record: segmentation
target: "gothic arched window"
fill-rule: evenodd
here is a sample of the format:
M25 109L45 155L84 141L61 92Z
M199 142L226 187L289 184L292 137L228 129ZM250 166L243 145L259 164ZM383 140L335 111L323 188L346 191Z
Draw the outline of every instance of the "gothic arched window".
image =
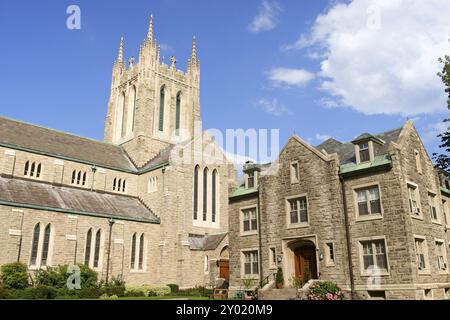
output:
M82 182L83 187L86 183L86 179L87 175L86 172L84 172Z
M31 252L30 265L34 266L37 262L37 257L39 245L40 229L40 223L37 223L34 228L33 233L33 237L32 241Z
M36 174L36 178L39 178L41 173L41 165L40 162L37 166Z
M203 221L205 221L207 220L207 216L208 202L207 204L208 196L208 177L209 171L207 167L206 167L203 172Z
M143 269L143 264L144 246L144 235L143 233L140 237L139 250L139 260L138 269L141 270Z
M176 136L179 136L180 125L181 109L181 93L180 91L177 95L176 100L176 106L175 125L175 132Z
M130 263L131 269L134 269L135 267L136 249L136 233L134 233L132 237L131 257L131 261Z
M160 100L159 119L159 124L158 128L160 132L164 131L164 117L165 99L165 86L162 86L160 90Z
M126 124L125 120L126 116L126 102L125 93L126 92L122 93L122 105L121 112L122 110L121 121L121 129L120 127L121 133L121 137L125 137L126 133Z
M71 184L75 184L76 178L76 170L73 170L72 175Z
M49 253L50 236L51 232L51 225L49 224L48 223L44 231L44 235L41 260L41 265L46 266L47 264Z
M113 181L113 187L112 189L114 192L116 188L116 184L117 180L115 177Z
M29 171L29 162L28 160L25 164L24 171L24 175L27 176Z
M212 218L212 222L215 222L216 218L216 213L217 189L217 170L214 170L212 174L212 191L211 189L212 195L211 208Z
M89 266L90 262L91 251L92 235L92 229L89 229L86 236L86 240L85 255L84 264L88 266Z
M94 257L93 267L96 268L100 267L99 266L100 253L101 241L101 229L99 229L96 234L95 242Z
M130 90L129 95L129 106L127 124L127 132L130 133L134 131L134 124L136 108L136 87L133 85Z
M193 206L194 208L193 219L196 220L197 220L198 214L198 207L199 201L198 197L199 179L199 166L197 165L194 170L194 202Z

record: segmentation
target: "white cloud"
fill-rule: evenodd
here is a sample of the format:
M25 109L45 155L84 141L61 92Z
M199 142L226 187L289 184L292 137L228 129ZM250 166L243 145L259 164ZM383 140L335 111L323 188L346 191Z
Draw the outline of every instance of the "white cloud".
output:
M266 31L274 29L278 23L278 16L281 11L281 8L279 4L275 2L270 2L267 0L263 0L259 8L258 14L254 18L250 24L248 28L251 32L255 32Z
M448 130L450 125L448 122L439 121L439 122L429 124L425 130L425 132L423 135L423 142L426 144L435 144L436 146L439 144L440 140L441 139L436 136Z
M297 86L301 87L304 86L316 76L312 73L303 69L278 68L274 68L268 73L268 77L270 81L272 81L273 85L277 87L286 86Z
M267 113L271 115L277 116L281 116L283 114L291 114L290 110L285 106L283 104L279 103L277 99L267 100L269 99L262 98L256 103L256 107L260 108L261 109Z
M445 95L442 84L436 74L441 67L436 59L449 51L450 26L449 19L449 1L437 0L355 0L350 2L337 2L326 12L317 17L309 33L301 36L297 42L284 48L291 49L306 49L307 55L318 58L321 62L321 88L336 101L336 106L348 106L367 115L376 114L390 114L411 115L436 112L445 109Z
M322 142L331 138L331 136L324 134L317 133L315 136L315 139L320 142Z

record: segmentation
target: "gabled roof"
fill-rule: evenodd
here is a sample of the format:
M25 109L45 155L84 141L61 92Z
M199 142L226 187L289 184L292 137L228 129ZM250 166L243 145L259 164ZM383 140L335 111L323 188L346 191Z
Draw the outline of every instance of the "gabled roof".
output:
M127 220L151 223L159 223L159 220L138 198L121 195L94 192L89 190L68 187L56 186L46 183L14 178L10 178L0 177L0 205L4 205L17 207L60 212L109 218L115 218L121 220Z
M220 244L227 235L227 233L222 233L218 234L208 235L202 236L190 235L188 239L191 251L192 250L201 250L206 251L211 250L215 250Z
M142 167L139 170L139 172L145 172L153 169L163 165L169 163L170 157L171 152L175 146L176 145L169 145L169 146L162 150L153 158L149 161Z
M340 159L341 164L354 163L356 162L355 156L354 145L352 142L344 143L338 141L334 139L330 138L319 145L316 148L322 152L326 151L325 152L329 154L337 153ZM381 140L386 143L381 145L379 151L378 151L380 155L388 153L386 152L390 142L397 142L398 139L403 128L399 128L381 133L375 135L371 135L367 133L361 135L356 139L352 141L358 140L361 136L368 137L373 137Z
M76 161L98 166L108 168L132 172L136 172L136 168L130 160L122 147L107 143L102 142L47 128L3 117L0 117L0 146L51 156L63 159Z

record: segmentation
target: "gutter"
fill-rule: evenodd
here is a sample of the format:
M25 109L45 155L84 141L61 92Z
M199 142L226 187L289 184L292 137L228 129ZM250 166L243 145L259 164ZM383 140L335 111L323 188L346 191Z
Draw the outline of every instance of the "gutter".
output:
M350 282L351 300L355 299L355 292L354 273L352 259L352 250L350 233L350 229L348 211L347 202L345 192L345 183L344 179L341 174L340 176L339 174L340 185L341 183L342 202L343 200L344 214L345 226L346 240L348 259L348 263Z
M148 219L143 219L127 217L119 216L114 216L110 214L102 213L87 212L75 210L47 207L38 205L28 204L19 203L0 200L0 205L3 205L13 207L41 210L72 214L79 215L95 217L100 218L114 218L118 220L139 222L143 223L156 224L160 224L160 218L152 220Z
M262 237L261 210L261 205L259 188L258 187L257 203L258 213L257 211L258 223L258 231L259 251L258 257L259 259L259 286L261 286L261 283L263 279L263 270L262 265L263 267L262 250Z

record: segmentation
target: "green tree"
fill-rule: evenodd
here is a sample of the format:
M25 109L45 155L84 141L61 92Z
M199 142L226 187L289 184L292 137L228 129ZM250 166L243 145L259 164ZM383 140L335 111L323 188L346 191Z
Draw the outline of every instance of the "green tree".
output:
M433 153L433 158L435 162L438 167L444 170L450 170L450 129L448 126L446 131L438 135L441 141L440 148L445 151L441 153ZM450 56L446 54L444 58L439 58L439 62L443 64L443 68L441 72L438 73L438 75L441 79L444 85L447 96L447 107L450 111ZM448 117L442 121L446 122L446 123L450 121L450 117Z

